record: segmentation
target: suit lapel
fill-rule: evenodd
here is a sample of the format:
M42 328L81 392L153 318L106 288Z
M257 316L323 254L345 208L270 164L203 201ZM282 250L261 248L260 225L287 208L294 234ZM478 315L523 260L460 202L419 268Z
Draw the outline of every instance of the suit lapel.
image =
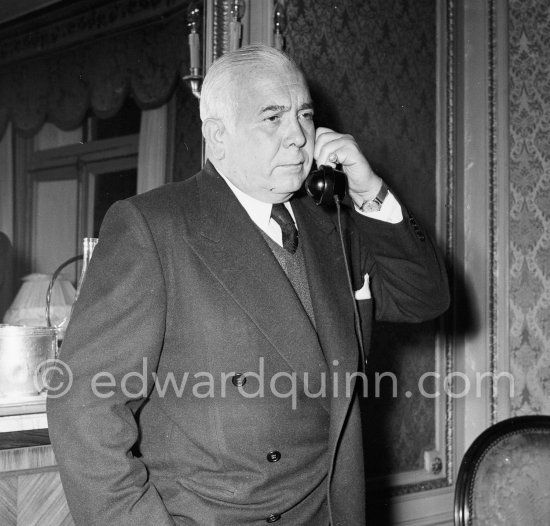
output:
M272 253L259 230L223 180L209 162L198 178L200 225L195 247L204 262L242 310L246 312L270 343L302 380L307 371L310 392L319 392L321 373L326 374L327 370L316 333L302 305L284 272ZM320 401L328 411L329 402L321 396Z

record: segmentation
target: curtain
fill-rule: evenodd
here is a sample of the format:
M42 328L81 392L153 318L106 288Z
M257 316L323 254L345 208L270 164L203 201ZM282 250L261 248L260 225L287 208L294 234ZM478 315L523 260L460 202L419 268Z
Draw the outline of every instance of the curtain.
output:
M13 241L13 216L14 212L13 205L14 196L13 179L12 141L11 126L8 126L8 131L0 140L0 232L4 232Z
M189 0L166 1L162 2L177 5L177 13L164 17L158 17L147 24L119 33L104 35L99 38L89 38L69 47L11 62L2 64L3 42L0 35L0 138L10 122L19 133L29 137L35 134L45 122L51 122L63 130L71 130L79 126L90 110L99 118L108 118L117 113L129 92L142 110L156 108L164 104L172 97L182 70L186 71L189 58L187 21L184 9ZM104 21L117 14L115 2L111 10L101 14ZM49 39L59 38L53 28Z
M166 104L156 109L142 110L139 140L138 159L137 192L139 194L163 185L166 181L167 148L168 132L168 104Z

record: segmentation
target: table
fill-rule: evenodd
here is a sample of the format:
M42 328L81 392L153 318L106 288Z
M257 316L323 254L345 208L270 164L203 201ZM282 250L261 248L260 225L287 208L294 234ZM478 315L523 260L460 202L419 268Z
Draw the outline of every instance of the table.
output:
M38 396L15 399L0 399L0 525L5 526L70 526L74 524L69 512L58 472L55 456L49 440L46 410L46 399L44 394Z

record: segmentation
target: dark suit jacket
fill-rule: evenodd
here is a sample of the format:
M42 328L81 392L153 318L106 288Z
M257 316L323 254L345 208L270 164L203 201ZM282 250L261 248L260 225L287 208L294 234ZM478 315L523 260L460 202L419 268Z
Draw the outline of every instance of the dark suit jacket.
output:
M283 524L316 524L319 504L327 496L332 525L364 525L364 494L361 428L353 377L359 362L353 310L340 243L333 216L312 203L308 197L295 197L292 202L300 234L314 313L315 329L284 273L261 234L210 163L195 177L115 204L108 213L59 356L72 369L73 385L67 395L47 400L50 431L70 509L78 525L263 524L270 515L282 514ZM344 233L347 253L353 268L354 288L360 288L364 273L369 272L374 300L360 300L362 323L367 340L373 311L380 320L417 321L435 317L447 308L448 294L444 268L431 243L408 218L396 226L366 218L344 207ZM277 463L267 459L273 452L281 454ZM243 386L239 373L252 373ZM59 374L50 384L56 385L63 380Z

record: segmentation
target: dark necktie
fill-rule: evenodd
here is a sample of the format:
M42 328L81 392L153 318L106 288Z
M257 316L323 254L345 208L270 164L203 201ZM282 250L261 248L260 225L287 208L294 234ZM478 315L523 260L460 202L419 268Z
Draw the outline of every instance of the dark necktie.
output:
M283 203L277 203L272 206L271 218L275 220L279 225L282 231L283 247L292 254L296 252L298 245L298 232L294 222L289 212Z

